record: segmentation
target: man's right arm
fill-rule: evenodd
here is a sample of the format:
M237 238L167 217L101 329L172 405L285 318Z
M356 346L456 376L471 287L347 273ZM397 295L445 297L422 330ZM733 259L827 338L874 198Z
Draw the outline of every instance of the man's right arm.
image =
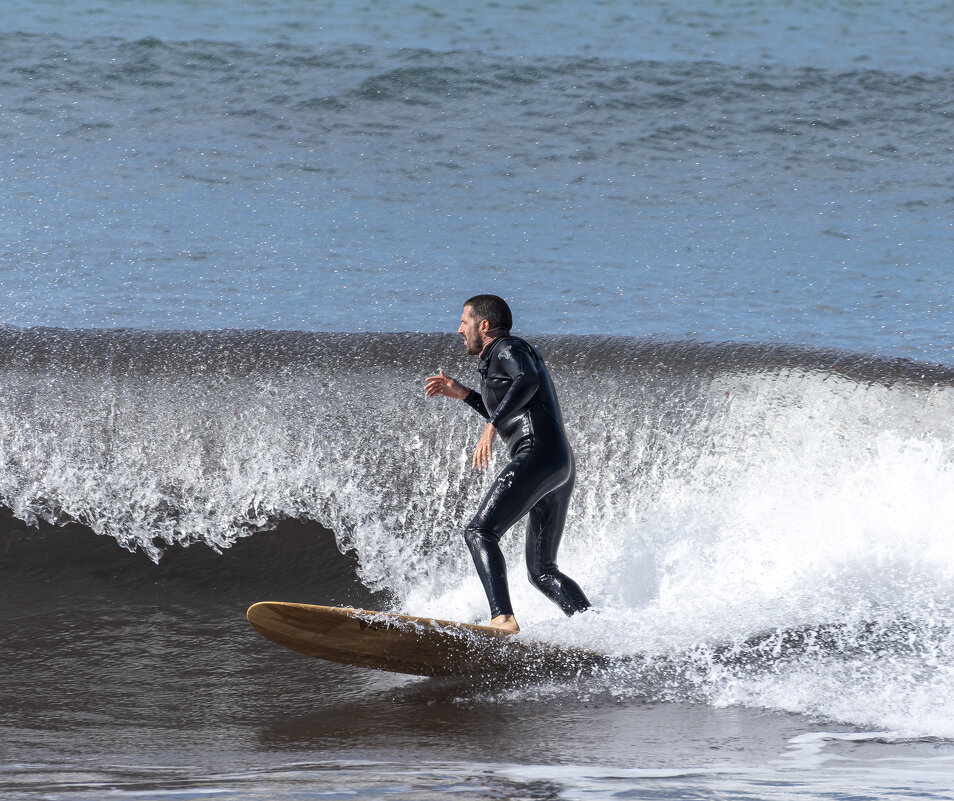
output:
M489 419L490 416L486 408L481 395L472 389L468 391L468 395L463 399L465 403L480 414L485 419Z

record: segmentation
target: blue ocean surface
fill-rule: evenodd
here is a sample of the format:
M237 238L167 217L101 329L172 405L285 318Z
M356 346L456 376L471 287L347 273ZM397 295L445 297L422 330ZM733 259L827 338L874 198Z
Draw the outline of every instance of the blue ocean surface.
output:
M342 331L451 331L462 299L482 290L512 298L523 331L647 336L708 341L777 341L950 363L953 315L949 255L952 251L951 46L954 11L939 3L759 3L734 1L685 3L313 4L153 3L3 4L0 137L7 155L0 163L0 316L8 324L168 329L247 328Z
M0 1L0 603L0 793L4 798L465 799L741 798L746 799L949 798L954 776L954 238L954 4L935 2L732 0L394 2ZM579 471L560 559L599 610L567 620L523 580L520 530L503 541L524 637L605 654L607 670L589 675L534 674L514 683L409 678L314 661L264 641L243 620L249 603L272 599L363 606L477 622L487 609L460 533L490 482L468 468L480 421L447 399L425 400L421 381L440 368L473 386L477 375L455 332L463 299L492 291L511 301L518 331L539 346L555 379Z

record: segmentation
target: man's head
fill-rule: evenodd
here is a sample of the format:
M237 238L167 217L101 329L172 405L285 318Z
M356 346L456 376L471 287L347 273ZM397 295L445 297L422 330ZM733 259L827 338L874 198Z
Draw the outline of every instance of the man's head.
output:
M479 355L487 343L501 335L508 334L512 326L512 315L508 304L497 295L476 295L465 302L458 332L463 339L468 354Z

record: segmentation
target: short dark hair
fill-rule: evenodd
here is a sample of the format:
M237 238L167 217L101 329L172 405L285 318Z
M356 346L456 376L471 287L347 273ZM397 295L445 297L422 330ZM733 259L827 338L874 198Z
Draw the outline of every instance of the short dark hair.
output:
M507 303L499 296L487 294L481 294L473 297L465 302L464 307L470 307L478 323L483 320L487 320L492 330L500 329L509 333L513 324L511 311Z

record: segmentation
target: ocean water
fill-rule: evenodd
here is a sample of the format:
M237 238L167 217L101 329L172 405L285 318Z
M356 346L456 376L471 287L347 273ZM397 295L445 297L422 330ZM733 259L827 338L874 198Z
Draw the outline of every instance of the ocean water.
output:
M950 798L954 772L954 312L952 303L954 6L936 2L557 2L435 3L36 2L25 7L0 0L0 656L0 794L5 798L386 798L401 799ZM601 651L607 669L584 675L532 675L518 682L420 680L322 663L272 646L244 622L246 606L267 599L364 606L467 620L485 619L485 602L459 533L491 479L468 469L480 422L461 405L422 397L423 378L441 368L472 384L476 375L454 332L463 299L482 290L510 298L519 330L541 347L557 383L580 471L560 562L596 602L597 610L568 620L522 580L520 530L505 539L522 636Z

